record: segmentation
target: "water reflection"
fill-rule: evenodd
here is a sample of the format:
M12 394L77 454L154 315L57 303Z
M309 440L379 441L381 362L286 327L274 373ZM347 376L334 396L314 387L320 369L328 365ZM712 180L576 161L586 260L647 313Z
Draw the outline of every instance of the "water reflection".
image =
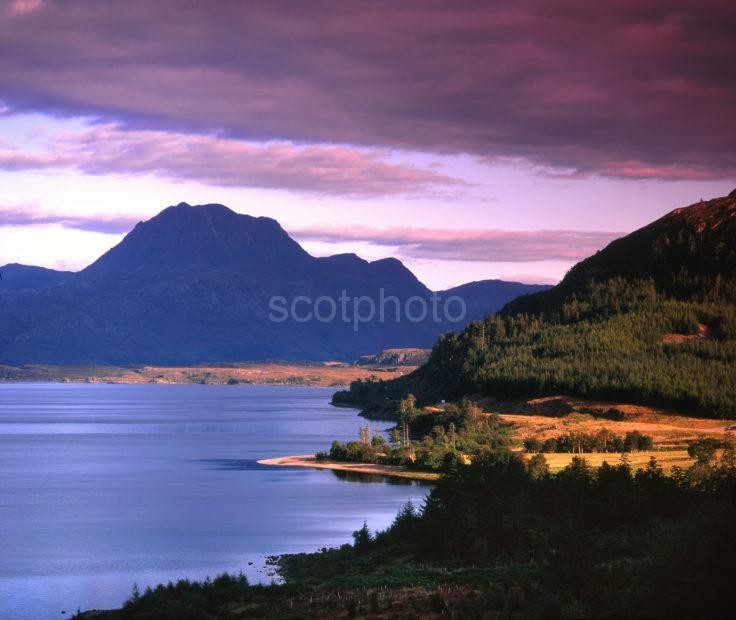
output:
M424 481L407 478L370 473L340 470L330 470L336 478L343 481L361 483L379 483L391 485L418 487L425 488L428 492L432 485Z
M345 544L366 519L371 530L385 529L408 499L420 506L428 487L415 481L307 468L258 465L257 460L293 454L308 454L328 448L334 438L343 442L357 437L362 421L355 410L330 407L331 389L263 386L135 385L10 384L0 386L0 531L3 537L0 564L0 617L24 620L59 617L59 610L119 607L136 581L140 588L179 578L199 579L226 571L237 574L241 569L254 583L271 581L264 564L266 555L304 552Z

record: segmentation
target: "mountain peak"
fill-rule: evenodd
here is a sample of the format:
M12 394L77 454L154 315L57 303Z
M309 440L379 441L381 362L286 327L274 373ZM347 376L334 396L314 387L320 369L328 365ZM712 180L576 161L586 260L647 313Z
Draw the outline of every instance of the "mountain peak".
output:
M0 336L0 361L24 363L135 363L184 364L281 358L295 360L352 360L368 351L399 347L427 347L442 333L463 326L465 321L434 320L434 311L417 320L402 320L404 305L417 298L431 305L431 292L396 258L369 262L351 253L316 259L306 252L272 218L241 215L220 204L191 205L183 201L136 225L123 240L80 273L65 273L19 265L1 267L0 296L4 315ZM468 303L467 320L484 316L509 298L506 291L481 291L481 282L462 292ZM344 298L375 301L378 315L362 322L353 303L353 319L345 320ZM327 298L341 307L333 320L323 321ZM291 314L279 320L279 299L291 305ZM301 321L302 310L312 312L314 320Z
M412 286L418 289L428 290L418 279L400 260L390 257L370 262L370 267L373 272L388 283L402 281L411 283Z
M582 283L592 279L600 281L615 276L638 279L652 277L658 285L668 288L677 273L686 273L700 277L711 277L719 273L730 277L736 275L736 246L732 243L736 235L736 198L720 197L705 201L701 201L675 210L646 226L610 243L606 248L575 266L561 283Z
M177 205L168 207L149 220L138 224L121 242L85 269L83 273L96 276L123 275L168 271L173 269L204 270L215 268L230 268L252 273L263 273L288 269L299 269L312 259L281 227L275 219L240 214L221 204L190 205L182 201Z
M716 198L706 201L701 201L686 207L682 207L674 210L659 220L649 225L654 226L661 222L669 222L676 225L678 220L695 230L715 229L724 224L728 225L736 219L736 189L726 197Z

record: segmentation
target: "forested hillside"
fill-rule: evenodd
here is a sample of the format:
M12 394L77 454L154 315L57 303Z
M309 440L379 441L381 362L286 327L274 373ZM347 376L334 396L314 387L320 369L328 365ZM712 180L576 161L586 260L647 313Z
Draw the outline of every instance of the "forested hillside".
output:
M411 392L423 403L477 393L505 397L532 396L567 393L590 397L669 406L705 416L736 418L736 194L676 210L646 227L610 244L607 248L575 266L559 285L548 291L522 297L504 307L499 314L469 325L462 333L443 335L435 346L427 364L405 378L386 383L354 382L349 392L336 393L334 402L380 409Z

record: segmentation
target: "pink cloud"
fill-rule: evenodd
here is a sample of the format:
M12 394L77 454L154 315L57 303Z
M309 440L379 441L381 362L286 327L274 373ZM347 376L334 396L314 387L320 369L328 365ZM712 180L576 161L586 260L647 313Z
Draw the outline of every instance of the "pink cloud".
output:
M313 226L308 228L290 229L288 233L298 241L316 241L328 243L354 243L365 242L395 250L404 258L450 261L487 262L513 262L560 261L572 263L591 255L622 234L606 232L559 230L519 231L476 229L455 230L396 227L392 228ZM130 215L112 214L91 214L69 215L45 210L34 204L0 206L0 226L28 226L57 224L65 228L112 234L127 233L142 218ZM515 275L503 279L549 284L549 279L535 280L535 276Z
M33 13L37 11L43 7L43 0L14 0L9 4L8 11L9 14L15 16L21 16Z
M523 0L511 4L476 0L456 3L376 0L365 4L316 0L307 7L286 3L189 3L184 5L138 0L80 1L72 3L47 2L42 10L29 11L20 19L0 18L0 87L5 105L15 111L36 110L67 116L90 115L124 127L219 135L247 140L350 145L526 159L538 165L589 174L665 179L701 178L705 169L710 178L736 178L736 158L731 131L736 113L736 41L733 0L621 0L614 2ZM612 166L610 162L639 162L635 169ZM13 6L36 7L34 0L25 0Z
M704 181L711 180L717 180L722 178L722 172L706 166L683 166L677 165L659 166L644 162L636 161L629 161L625 162L610 162L603 165L601 172L607 176L632 179L684 180Z
M46 151L27 151L7 148L0 151L0 169L19 171L48 168L73 168L88 174L153 174L167 179L192 180L216 186L283 189L341 196L375 196L430 191L433 187L463 185L462 181L443 175L436 170L386 162L376 153L347 147L310 145L300 146L283 142L256 144L210 136L158 131L124 130L114 125L102 125L78 132L66 132L52 137Z
M299 241L318 241L330 243L345 242L366 242L398 249L404 257L457 261L498 262L528 262L554 260L574 262L589 256L623 234L607 232L559 230L521 231L470 229L461 230L406 228L390 228L386 229L357 226L346 228L315 226L310 228L292 229L289 233Z
M32 203L23 205L14 205L0 206L0 226L27 226L57 224L67 228L111 234L118 234L128 232L141 218L122 215L69 215L45 211Z

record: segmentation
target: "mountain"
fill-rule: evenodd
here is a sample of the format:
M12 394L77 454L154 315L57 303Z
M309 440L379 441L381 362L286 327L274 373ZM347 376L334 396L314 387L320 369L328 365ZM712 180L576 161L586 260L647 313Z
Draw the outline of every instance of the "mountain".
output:
M508 303L520 296L532 294L548 290L551 286L528 284L492 279L493 280L476 281L445 290L441 293L444 297L457 296L464 300L467 305L467 319L472 320L481 320L490 312L496 312ZM489 307L489 300L494 301Z
M59 271L33 266L12 263L0 268L0 274L2 274L2 280L0 283L0 289L7 291L16 291L26 289L38 289L61 284L68 281L73 276L73 272Z
M121 276L126 277L193 270L226 269L245 271L253 275L283 273L295 269L299 271L314 261L273 219L238 214L223 205L211 204L193 207L184 202L165 209L151 220L137 224L124 240L82 271L85 276L96 277Z
M463 321L433 320L430 303L432 293L400 261L391 258L369 262L351 253L321 258L311 256L272 219L238 214L220 204L192 206L182 202L137 225L123 240L82 271L73 273L10 265L1 268L0 297L0 362L9 364L136 363L183 365L208 362L276 359L295 360L354 360L361 355L391 348L429 347L441 333L462 328L468 320L496 310L513 295L536 290L533 286L504 282L490 287L482 281L437 294L443 299L452 292L466 298L470 316ZM416 297L430 308L425 317L417 312ZM385 300L383 318L379 312L382 296ZM408 317L407 303L416 303Z
M601 251L576 265L556 287L512 300L496 315L471 324L460 333L442 336L433 349L428 363L406 377L390 382L356 382L349 391L335 394L336 403L391 410L395 401L413 392L421 402L456 399L477 393L509 399L566 394L605 400L663 406L709 416L736 418L736 203L736 192L731 195L677 209L649 225L615 241Z

